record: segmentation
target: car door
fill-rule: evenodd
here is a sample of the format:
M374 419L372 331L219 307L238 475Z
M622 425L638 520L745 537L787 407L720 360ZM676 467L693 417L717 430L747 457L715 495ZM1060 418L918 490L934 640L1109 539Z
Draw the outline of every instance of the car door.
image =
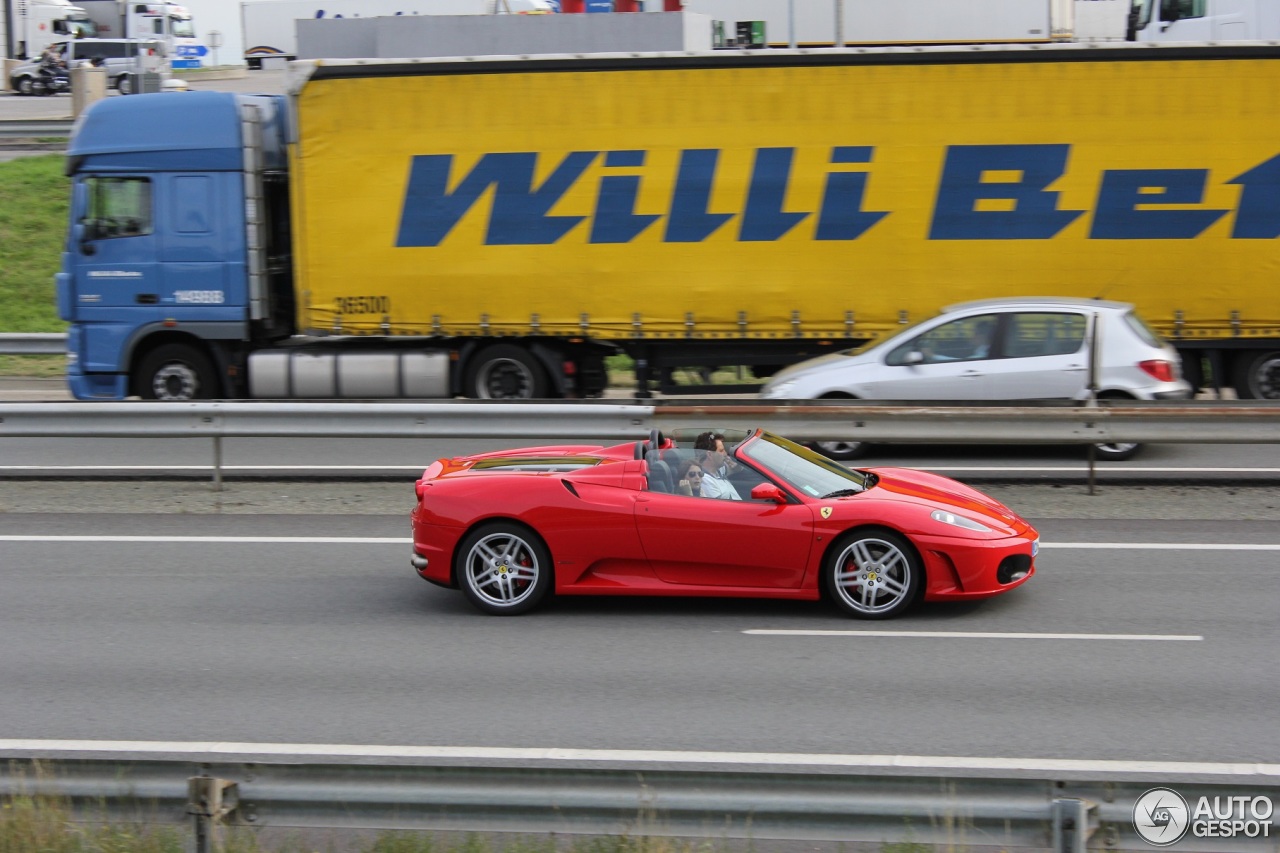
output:
M1088 375L1088 349L1086 345L1087 318L1083 313L1066 311L1029 311L1007 315L996 348L1002 357L992 364L986 381L989 400L1073 399L1084 390Z
M750 500L734 501L655 492L642 493L635 506L636 520L644 550L659 580L672 584L767 589L798 589L803 581L814 534L812 509L805 504L782 504Z
M999 315L983 314L954 319L928 326L910 339L889 351L880 364L870 371L863 371L853 390L860 397L879 400L954 400L958 401L994 399L988 379L996 360L992 351L977 352L974 344L982 330L992 330L998 327ZM988 331L987 335L999 335L993 331Z

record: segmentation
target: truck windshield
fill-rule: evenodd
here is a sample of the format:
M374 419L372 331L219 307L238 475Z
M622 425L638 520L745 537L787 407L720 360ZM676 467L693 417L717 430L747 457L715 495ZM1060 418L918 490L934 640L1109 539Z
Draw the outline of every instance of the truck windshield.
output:
M1136 23L1136 30L1140 31L1146 28L1150 23L1152 18L1153 10L1156 0L1133 0L1132 13L1133 19Z

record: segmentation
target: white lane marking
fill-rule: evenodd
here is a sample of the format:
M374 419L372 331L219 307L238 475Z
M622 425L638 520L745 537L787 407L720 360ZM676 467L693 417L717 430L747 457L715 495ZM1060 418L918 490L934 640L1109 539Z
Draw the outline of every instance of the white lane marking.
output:
M60 753L141 755L148 754L288 756L309 759L419 759L532 761L536 762L597 761L617 763L654 762L669 764L713 764L866 768L926 768L960 770L1163 774L1171 777L1194 776L1280 776L1280 764L1072 759L864 754L784 753L550 748L515 748L464 746L419 746L279 743L0 739L0 754L33 753L52 757Z
M275 536L183 536L77 535L55 536L31 535L0 535L0 541L27 542L79 542L182 543L323 544L412 544L413 539L406 537L297 537Z
M907 631L891 630L747 629L743 634L778 636L899 637L964 639L1030 639L1108 641L1145 641L1196 642L1205 640L1202 635L1115 634L1062 633L981 632Z

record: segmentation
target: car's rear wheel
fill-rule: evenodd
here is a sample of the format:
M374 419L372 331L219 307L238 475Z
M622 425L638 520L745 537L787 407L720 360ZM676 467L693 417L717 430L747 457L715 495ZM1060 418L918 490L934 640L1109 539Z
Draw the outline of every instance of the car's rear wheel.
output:
M885 619L901 614L915 599L924 574L920 559L914 549L904 537L891 531L877 530L854 531L838 542L828 555L824 568L824 578L828 592L841 609L854 617L870 619Z
M1103 442L1094 444L1094 458L1099 461L1116 462L1131 459L1141 451L1143 445L1135 442ZM1133 397L1123 392L1111 391L1099 395L1099 400L1108 400L1124 402L1133 400Z
M482 526L467 536L458 549L456 570L459 584L469 600L478 610L495 615L514 615L524 613L536 606L546 595L552 584L551 556L544 544L526 528L509 522L498 522Z

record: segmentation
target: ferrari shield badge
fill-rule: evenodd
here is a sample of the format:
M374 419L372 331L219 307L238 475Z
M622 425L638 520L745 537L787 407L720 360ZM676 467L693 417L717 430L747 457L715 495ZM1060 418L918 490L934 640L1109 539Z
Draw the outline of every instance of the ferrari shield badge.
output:
M826 519L830 517L833 511L832 507L826 506L820 508L820 512L823 519Z

